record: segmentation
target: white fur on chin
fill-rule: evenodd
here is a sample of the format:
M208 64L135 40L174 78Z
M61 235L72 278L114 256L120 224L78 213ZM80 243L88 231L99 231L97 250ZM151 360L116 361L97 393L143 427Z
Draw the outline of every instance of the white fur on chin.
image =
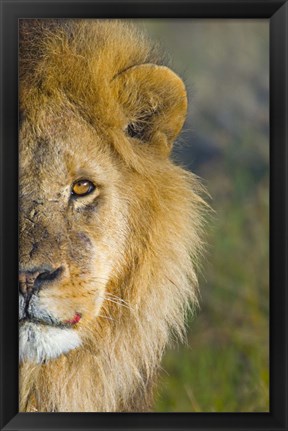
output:
M81 345L81 338L75 330L71 329L40 325L30 322L26 322L19 330L19 361L22 362L26 360L41 364L44 361L57 358L60 355L78 347Z

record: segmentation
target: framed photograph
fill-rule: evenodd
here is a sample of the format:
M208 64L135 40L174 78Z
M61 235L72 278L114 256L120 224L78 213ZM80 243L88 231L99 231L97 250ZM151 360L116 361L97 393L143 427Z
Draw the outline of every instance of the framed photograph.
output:
M1 430L53 429L192 429L287 430L287 141L287 95L288 1L165 2L79 1L1 1L1 78L1 310Z

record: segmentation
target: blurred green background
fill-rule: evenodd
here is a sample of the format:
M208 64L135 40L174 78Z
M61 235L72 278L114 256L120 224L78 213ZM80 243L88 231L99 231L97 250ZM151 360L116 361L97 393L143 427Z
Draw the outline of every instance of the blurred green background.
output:
M176 145L173 158L201 177L211 196L210 204L215 212L209 224L207 253L200 277L201 308L197 315L190 318L186 345L179 345L168 351L164 358L154 410L160 412L262 412L269 411L269 199L269 20L163 20L134 20L155 41L167 52L170 65L185 81L189 96L189 112L183 132Z

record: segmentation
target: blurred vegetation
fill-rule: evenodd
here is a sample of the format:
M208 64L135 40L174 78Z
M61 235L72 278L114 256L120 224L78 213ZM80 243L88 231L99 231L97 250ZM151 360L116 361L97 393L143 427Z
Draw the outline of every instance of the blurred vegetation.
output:
M186 345L169 350L165 356L154 410L160 412L258 412L269 411L269 105L268 101L269 87L269 23L263 20L136 20L170 55L171 67L183 77L189 92L189 114L183 131L172 157L202 178L211 196L211 205L216 214L212 218L207 236L208 250L200 277L201 309L198 314L190 319Z

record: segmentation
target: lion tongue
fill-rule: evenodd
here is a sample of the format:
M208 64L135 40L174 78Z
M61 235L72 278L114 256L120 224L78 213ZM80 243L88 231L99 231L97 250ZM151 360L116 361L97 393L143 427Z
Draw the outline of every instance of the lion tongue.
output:
M70 320L66 320L65 323L68 324L74 325L75 324L79 322L81 318L81 315L78 313L76 313L74 317L72 317L74 318Z

